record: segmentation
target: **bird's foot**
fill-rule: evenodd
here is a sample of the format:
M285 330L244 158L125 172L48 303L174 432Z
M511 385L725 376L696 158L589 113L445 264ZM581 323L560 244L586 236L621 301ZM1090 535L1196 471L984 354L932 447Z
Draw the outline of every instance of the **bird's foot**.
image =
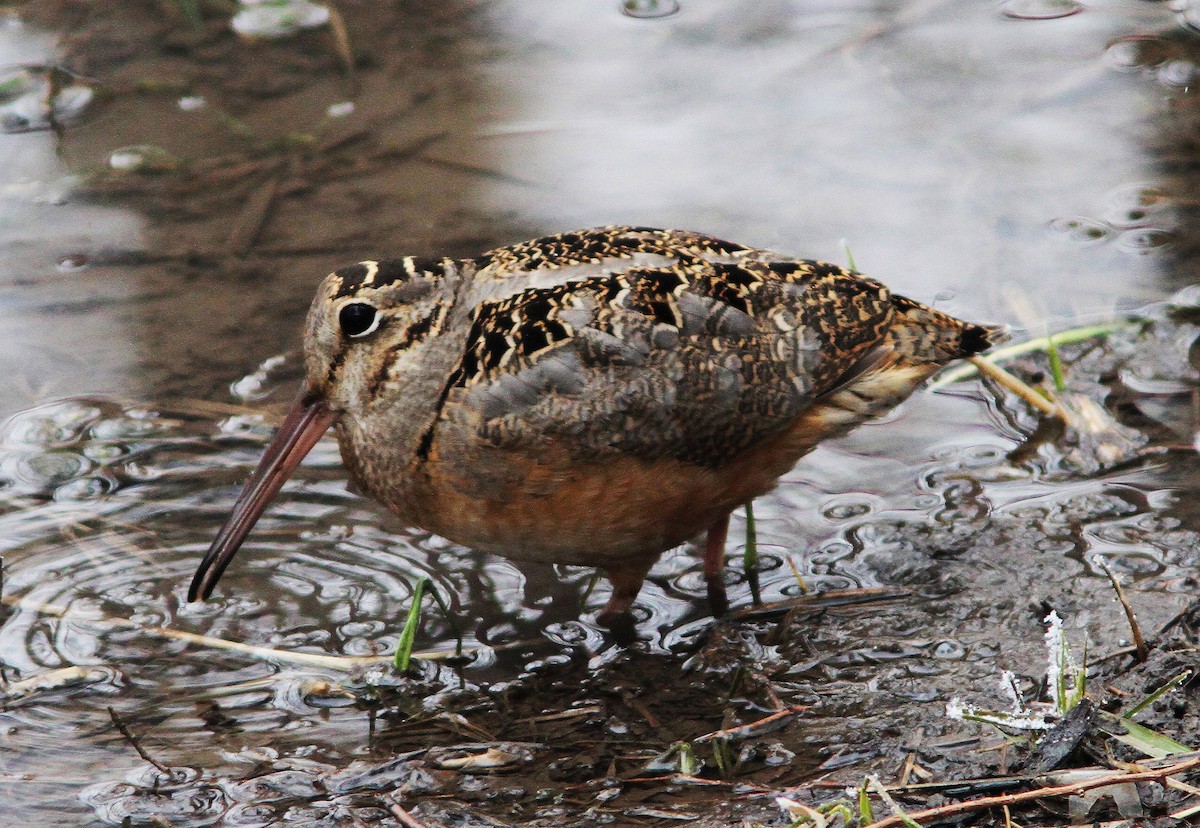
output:
M610 631L617 643L627 646L636 640L636 621L632 612L632 606L640 591L649 566L629 568L610 569L605 572L612 586L612 592L606 605L597 617L597 623Z
M606 609L597 618L597 623L606 629L615 643L623 647L628 647L635 643L638 639L635 616L628 609L622 612L611 613Z
M728 617L730 606L722 576L720 573L716 578L707 580L707 598L710 611L714 618L720 620Z

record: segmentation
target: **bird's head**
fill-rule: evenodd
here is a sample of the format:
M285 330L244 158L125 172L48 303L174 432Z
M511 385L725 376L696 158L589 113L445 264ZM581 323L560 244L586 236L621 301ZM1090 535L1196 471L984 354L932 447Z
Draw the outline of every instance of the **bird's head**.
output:
M355 420L366 416L373 406L402 394L407 375L421 372L421 352L443 322L451 305L450 294L456 265L453 260L408 257L394 260L363 262L337 270L322 281L307 317L304 346L306 381L283 423L247 483L193 578L188 595L189 600L206 599L251 529L294 470L329 427L345 416Z

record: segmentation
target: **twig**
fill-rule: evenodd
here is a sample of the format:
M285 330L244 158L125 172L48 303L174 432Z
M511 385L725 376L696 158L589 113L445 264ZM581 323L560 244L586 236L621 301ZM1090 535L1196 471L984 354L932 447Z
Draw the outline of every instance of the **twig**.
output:
M541 186L539 182L531 181L480 166L460 161L432 156L422 152L414 156L426 164L505 183L520 185L524 187L537 188Z
M1144 663L1149 658L1149 650L1141 631L1135 613L1125 595L1119 580L1103 558L1099 556L1093 556L1092 561L1102 569L1109 580L1124 611L1131 630L1137 663Z
M1200 755L1163 768L1134 773L1120 772L1073 784L1039 788L1014 794L1006 794L955 803L905 814L907 819L919 824L937 819L944 819L975 811L1058 796L1078 796L1087 791L1110 785L1148 781L1162 781L1165 777L1194 769L1200 765ZM891 828L905 824L905 818L892 816L872 823L864 828Z
M383 798L387 801L389 810L405 828L427 828L427 826L419 820L414 817L389 795Z
M1061 419L1062 415L1058 406L1044 397L1014 375L994 363L979 357L972 357L968 359L981 373L990 378L1006 389L1020 397L1032 407L1040 411L1045 415Z
M702 744L706 742L716 740L739 741L749 738L754 738L785 726L790 719L802 712L808 710L809 706L795 706L777 713L772 714L742 726L727 728L705 734L692 740L695 744Z
M911 590L883 588L857 588L859 589L831 590L819 593L810 593L796 597L749 607L733 612L731 617L738 621L781 614L797 608L821 608L906 599L912 595Z
M107 709L114 725L135 750L142 759L150 764L164 774L170 775L172 769L156 760L143 749L135 736L128 728L120 716L111 705Z

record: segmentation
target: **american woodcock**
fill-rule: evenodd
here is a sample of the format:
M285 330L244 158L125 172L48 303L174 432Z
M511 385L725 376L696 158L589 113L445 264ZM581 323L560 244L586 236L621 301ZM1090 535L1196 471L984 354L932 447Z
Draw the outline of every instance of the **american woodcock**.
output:
M723 579L724 545L730 511L773 488L778 478L818 444L894 407L943 364L985 350L998 339L999 329L964 322L894 293L878 282L836 265L795 259L690 232L612 225L548 237L493 250L473 259L406 258L360 262L325 277L308 314L304 345L307 382L194 576L188 599L206 598L271 498L328 427L335 427L342 455L355 485L412 524L473 548L519 560L597 566L606 572L613 590L600 622L612 623L633 604L648 571L664 551L707 531L704 570L713 614L728 610Z

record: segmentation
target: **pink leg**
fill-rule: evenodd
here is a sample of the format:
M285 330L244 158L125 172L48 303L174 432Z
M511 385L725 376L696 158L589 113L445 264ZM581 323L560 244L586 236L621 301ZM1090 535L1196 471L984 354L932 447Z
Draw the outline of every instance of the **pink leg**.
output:
M612 593L605 607L596 619L601 626L610 627L627 615L640 590L646 575L654 562L652 558L646 565L636 564L626 567L604 570L612 586Z
M729 514L726 514L709 528L706 542L704 562L704 574L707 586L709 608L715 618L726 615L729 610L729 604L724 583L725 546L729 522Z

